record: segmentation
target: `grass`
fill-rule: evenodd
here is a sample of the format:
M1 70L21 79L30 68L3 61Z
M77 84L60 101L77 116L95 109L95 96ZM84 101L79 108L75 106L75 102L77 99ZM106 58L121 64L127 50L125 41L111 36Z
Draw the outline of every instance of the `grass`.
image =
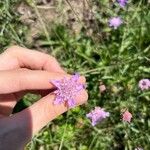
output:
M46 49L50 54L55 56L66 70L70 73L78 72L87 78L87 89L89 92L89 96L88 105L75 108L60 116L45 127L36 135L25 149L36 150L40 149L49 150L68 150L109 150L132 150L136 147L143 147L144 150L150 149L150 116L149 112L150 104L150 91L145 91L143 92L139 90L138 85L139 80L141 79L150 77L150 44L150 18L150 4L146 1L142 0L133 2L129 1L128 5L125 9L121 9L117 4L113 5L107 0L96 0L89 3L89 9L96 5L96 9L94 13L94 19L90 21L90 25L94 24L93 31L89 36L88 31L89 29L84 21L80 20L82 24L82 28L81 32L77 34L73 33L71 29L62 24L54 23L51 30L48 29L46 24L44 24L44 32L41 32L38 38L39 48ZM35 48L36 44L27 45L27 39L26 32L29 31L29 27L19 21L19 15L14 11L16 7L20 2L16 0L12 1L4 0L0 6L0 48L3 50L14 43L31 48ZM103 107L111 113L110 117L93 128L85 116L95 106ZM118 15L125 21L117 30L110 29L107 23L109 18ZM119 119L121 118L120 113L123 108L128 108L133 115L133 121L129 124L124 123ZM30 105L30 101L37 98L33 95L29 95L24 98L24 103L21 105ZM100 82L102 82L107 86L107 91L101 94L98 87ZM31 5L31 7L36 7L36 5ZM35 9L36 14L39 9ZM43 20L40 26L43 26ZM31 0L29 4L33 4ZM74 9L73 5L70 9Z

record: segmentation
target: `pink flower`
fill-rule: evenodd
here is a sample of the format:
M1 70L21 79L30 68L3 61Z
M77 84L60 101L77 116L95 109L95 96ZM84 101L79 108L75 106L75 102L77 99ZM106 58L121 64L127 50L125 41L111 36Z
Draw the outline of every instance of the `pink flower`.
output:
M134 149L136 150L145 150L142 148L138 147L136 148Z
M73 75L70 79L64 78L60 80L56 80L50 81L51 83L57 87L57 90L53 92L56 94L56 97L54 101L54 104L60 104L64 102L66 102L69 108L72 107L74 107L76 103L75 100L76 97L79 92L83 89L84 89L84 85L78 82L79 76L80 78L79 74L74 74L76 75Z
M142 90L148 90L150 87L150 80L148 79L141 79L139 82L139 88Z
M132 116L132 115L127 109L122 115L122 120L130 123Z
M99 89L100 93L104 93L102 92L106 91L106 86L103 84L99 86Z
M109 117L109 112L105 112L103 108L97 107L95 107L95 109L91 111L91 112L86 115L86 117L91 119L92 123L92 126L94 126L99 122L106 118L107 117Z
M143 150L143 148L139 147L138 147L133 150Z
M123 22L121 18L119 17L114 17L110 19L109 22L109 26L115 28L113 29L117 29Z

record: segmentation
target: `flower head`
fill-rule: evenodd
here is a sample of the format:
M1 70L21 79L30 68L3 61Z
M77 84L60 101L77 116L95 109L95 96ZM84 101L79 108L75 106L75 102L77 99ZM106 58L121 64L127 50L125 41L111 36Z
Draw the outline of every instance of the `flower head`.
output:
M140 147L136 147L138 148L135 148L135 150L142 150L144 149Z
M109 112L105 112L103 108L97 107L95 107L95 109L91 111L91 112L86 115L88 119L89 118L90 118L92 122L93 127L94 126L99 122L106 118L107 117L109 117Z
M106 91L106 86L103 84L99 86L99 89L100 93L104 93L102 92Z
M130 123L132 116L132 115L127 109L122 115L122 120L126 122L129 122Z
M109 22L109 26L115 28L113 29L117 29L123 22L121 18L119 17L114 17L110 19Z
M121 7L125 7L127 3L128 0L117 0L120 6Z
M148 79L143 79L139 81L139 88L142 90L148 90L150 87L150 80Z
M60 80L56 80L50 81L51 83L57 87L57 89L54 93L56 94L56 97L54 101L54 104L60 104L64 102L68 105L69 109L70 107L74 107L76 103L75 100L76 97L80 90L81 91L84 87L84 85L78 82L79 76L80 78L79 74L74 74L76 75L73 75L70 79L64 78Z

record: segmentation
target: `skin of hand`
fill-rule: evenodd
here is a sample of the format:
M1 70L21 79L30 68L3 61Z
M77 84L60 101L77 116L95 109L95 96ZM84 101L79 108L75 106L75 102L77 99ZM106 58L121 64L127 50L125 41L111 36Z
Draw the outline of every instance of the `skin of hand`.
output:
M49 121L51 121L61 114L68 110L64 104L57 105L53 105L53 103L55 96L52 91L55 87L48 81L56 79L61 79L65 77L70 78L71 76L62 69L59 64L55 58L47 54L32 50L16 46L11 46L13 47L8 48L5 52L0 55L0 114L0 150L19 150L23 149L26 144L31 140L32 136L45 126ZM17 102L28 92L41 94L42 98L31 106L27 108L16 114L12 114L13 109ZM79 94L79 95L76 99L78 105L84 104L88 98L87 92L83 89ZM80 82L85 83L85 77L80 77Z

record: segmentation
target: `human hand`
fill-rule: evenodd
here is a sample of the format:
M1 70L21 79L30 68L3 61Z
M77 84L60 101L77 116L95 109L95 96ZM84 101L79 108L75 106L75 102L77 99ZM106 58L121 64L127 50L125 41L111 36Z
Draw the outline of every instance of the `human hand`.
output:
M0 86L1 84L0 93L0 150L13 150L22 149L28 143L32 136L36 133L50 121L54 119L59 115L67 111L67 107L63 104L57 105L53 105L53 103L55 96L53 93L49 93L54 89L54 85L49 83L49 80L59 80L65 77L69 78L72 76L64 72L55 58L46 54L36 51L28 50L28 49L16 46L13 46L0 55ZM18 113L11 115L14 107L19 100L28 92L41 94L42 98L31 106L25 109ZM86 102L88 96L85 90L82 90L76 100L78 106ZM79 82L85 83L85 78L81 77Z

